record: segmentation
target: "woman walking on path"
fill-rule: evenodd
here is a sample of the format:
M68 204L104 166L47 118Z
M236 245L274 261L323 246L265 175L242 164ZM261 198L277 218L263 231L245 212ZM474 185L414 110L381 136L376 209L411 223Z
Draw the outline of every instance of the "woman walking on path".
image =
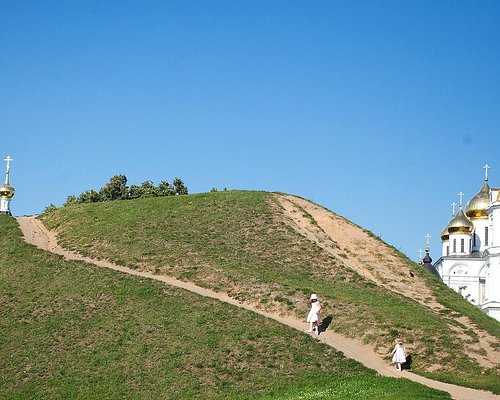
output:
M309 328L308 333L316 332L317 335L319 335L319 328L320 314L321 306L316 294L314 293L310 296L311 308L307 317L307 321L309 324Z
M394 362L397 370L400 371L402 370L401 365L402 364L406 362L406 350L401 339L396 339L396 344L391 354L393 355L392 360L393 364Z

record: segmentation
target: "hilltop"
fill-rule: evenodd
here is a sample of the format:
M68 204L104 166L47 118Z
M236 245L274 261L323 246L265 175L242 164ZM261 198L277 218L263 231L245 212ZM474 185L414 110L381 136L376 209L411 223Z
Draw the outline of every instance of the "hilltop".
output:
M383 356L387 356L395 337L403 337L412 353L414 371L440 380L498 391L498 341L500 324L484 314L396 250L362 228L319 206L294 196L261 192L228 191L163 199L151 199L67 207L43 217L44 224L56 231L63 246L89 256L108 259L122 265L172 276L225 293L238 300L255 304L265 310L298 316L305 315L308 305L304 298L313 291L323 298L324 315L332 318L331 329L350 337L357 337L370 344Z

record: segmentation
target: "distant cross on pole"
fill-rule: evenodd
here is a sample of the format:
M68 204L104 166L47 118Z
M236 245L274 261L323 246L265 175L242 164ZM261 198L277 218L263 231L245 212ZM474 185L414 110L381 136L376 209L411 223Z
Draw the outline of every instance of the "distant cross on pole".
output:
M425 252L421 249L418 250L419 255L419 259L422 260L422 253Z
M483 167L485 170L485 180L488 180L488 169L492 168L486 163L484 167Z
M461 192L459 194L460 201L459 204L461 210L462 207L462 198L464 194L465 193Z
M429 241L432 236L431 236L428 234L425 235L426 241L426 245L429 246Z
M7 171L7 173L10 169L10 162L14 160L9 156L8 156L3 160L6 161Z
M457 204L454 202L452 204L451 202L452 208L452 217L456 216L455 215L455 208Z

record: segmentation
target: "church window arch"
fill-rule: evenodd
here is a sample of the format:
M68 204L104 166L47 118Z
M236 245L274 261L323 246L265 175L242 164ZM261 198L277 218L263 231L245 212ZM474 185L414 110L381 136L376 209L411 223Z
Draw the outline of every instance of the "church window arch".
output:
M465 251L465 242L463 238L461 240L461 253L464 253Z
M485 278L487 277L489 273L489 269L490 267L489 263L485 263L481 268L479 273L479 277L481 278Z
M453 266L450 270L450 276L464 276L469 274L469 269L466 265L460 264Z

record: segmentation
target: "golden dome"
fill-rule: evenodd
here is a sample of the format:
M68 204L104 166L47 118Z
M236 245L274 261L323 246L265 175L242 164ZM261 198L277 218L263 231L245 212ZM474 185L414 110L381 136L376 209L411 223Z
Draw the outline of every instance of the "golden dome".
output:
M466 217L462 209L460 208L459 212L451 219L447 226L449 234L458 233L462 233L469 234L473 232L474 226L472 222Z
M449 236L448 225L446 225L441 232L441 239L442 241L446 241L449 240Z
M487 211L490 206L490 201L489 196L490 188L486 179L483 185L479 192L472 198L468 201L466 206L465 211L466 216L472 219L484 219L488 218Z
M14 196L15 192L15 190L10 184L6 183L0 186L0 197L6 199L10 199Z

